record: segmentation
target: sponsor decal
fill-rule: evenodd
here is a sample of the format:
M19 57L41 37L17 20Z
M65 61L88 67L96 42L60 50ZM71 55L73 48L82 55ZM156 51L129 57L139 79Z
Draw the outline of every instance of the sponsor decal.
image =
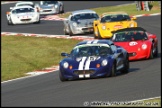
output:
M132 42L130 42L129 45L132 46L139 44L138 43L134 41Z
M115 25L114 28L116 29L120 29L124 27L121 25Z

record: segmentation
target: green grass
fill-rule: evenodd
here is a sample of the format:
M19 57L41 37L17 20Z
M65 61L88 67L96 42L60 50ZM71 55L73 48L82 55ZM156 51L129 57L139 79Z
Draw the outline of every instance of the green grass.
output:
M159 7L159 3L160 2L156 1L150 4L152 7L150 11L143 11L145 10L138 11L136 10L136 6L137 5L133 4L122 6L111 6L105 7L93 8L90 10L92 10L96 11L98 15L101 15L102 13L109 12L123 11L128 13L130 16L135 15L144 14L159 13L161 12L161 9ZM68 12L66 13L58 15L63 18L65 18L69 16L70 12Z
M61 52L66 52L70 53L71 49L79 42L78 40L74 40L51 38L32 37L10 36L2 36L1 39L1 65L1 81L3 81L19 77L25 76L25 73L30 72L35 70L39 70L43 68L48 67L59 64L59 62L62 58L60 55Z

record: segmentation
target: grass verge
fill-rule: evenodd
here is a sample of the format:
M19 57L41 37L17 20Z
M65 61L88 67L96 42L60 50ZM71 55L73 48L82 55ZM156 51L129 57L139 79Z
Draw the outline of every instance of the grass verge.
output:
M9 80L12 79L20 77L25 76L25 73L34 71L35 70L39 70L43 68L55 65L58 65L59 62L62 58L60 54L62 52L66 52L70 53L71 49L75 46L75 44L79 42L78 40L74 40L70 39L71 40L65 39L49 38L33 37L13 36L2 36L1 39L1 64L1 81Z

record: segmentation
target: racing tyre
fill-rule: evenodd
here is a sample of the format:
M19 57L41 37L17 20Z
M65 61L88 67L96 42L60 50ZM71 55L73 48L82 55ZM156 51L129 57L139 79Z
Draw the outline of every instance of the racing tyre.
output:
M69 35L72 36L74 35L71 30L70 25L69 27Z
M102 39L101 35L100 34L99 29L97 29L98 34L98 38L101 39Z
M6 22L8 22L8 25L13 25L13 23L11 19L10 19Z
M154 57L158 57L158 46L156 46L156 50L154 56Z
M35 24L40 24L41 20L40 22L40 18L39 21L35 22Z
M60 13L64 13L64 6L63 6L61 11L60 12Z
M39 21L36 23L39 24L41 22L39 18Z
M116 76L116 64L114 63L111 70L110 77L112 77Z
M153 52L153 48L151 47L150 53L150 57L148 58L153 59L154 57Z
M120 71L123 73L128 73L129 71L129 57L127 55L127 58L125 62L124 63L124 68Z
M65 81L66 81L66 80L61 73L60 71L59 73L59 77L62 82Z
M98 36L95 35L95 30L94 32L94 39L98 39Z
M69 34L67 33L65 27L64 30L64 34L67 35Z

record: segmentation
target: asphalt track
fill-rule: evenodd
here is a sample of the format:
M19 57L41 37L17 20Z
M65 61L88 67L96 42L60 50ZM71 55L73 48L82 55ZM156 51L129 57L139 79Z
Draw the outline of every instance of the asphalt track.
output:
M157 16L143 17L137 19L139 26L143 27L151 33L155 33L158 37L159 42L158 44L159 52L158 57L150 60L145 60L130 62L130 69L128 74L122 74L118 73L116 77L103 78L71 81L63 82L60 81L58 75L58 71L50 73L28 78L9 82L0 84L2 88L1 91L1 107L8 106L16 106L14 107L23 106L44 106L48 107L57 106L84 106L84 102L88 102L90 103L94 101L110 102L115 101L130 101L154 97L161 96L161 23L160 25L161 19L161 15ZM60 30L62 26L60 21L55 21L51 24L52 21L45 21L40 25L28 25L22 26L24 25L9 27L4 21L6 20L2 16L1 27L3 32L17 32L28 33L26 32L33 33L43 33L43 29L45 34L64 34ZM49 28L48 30L42 28L48 27L52 27L54 31L51 32ZM80 5L76 6L75 8L79 8L78 6L82 8L84 7L84 3L82 6L80 2ZM4 8L2 4L2 13L4 13L6 6ZM69 7L69 12L74 7ZM106 3L110 5L112 3ZM103 3L105 7L105 5L107 4ZM100 5L98 4L96 7Z

